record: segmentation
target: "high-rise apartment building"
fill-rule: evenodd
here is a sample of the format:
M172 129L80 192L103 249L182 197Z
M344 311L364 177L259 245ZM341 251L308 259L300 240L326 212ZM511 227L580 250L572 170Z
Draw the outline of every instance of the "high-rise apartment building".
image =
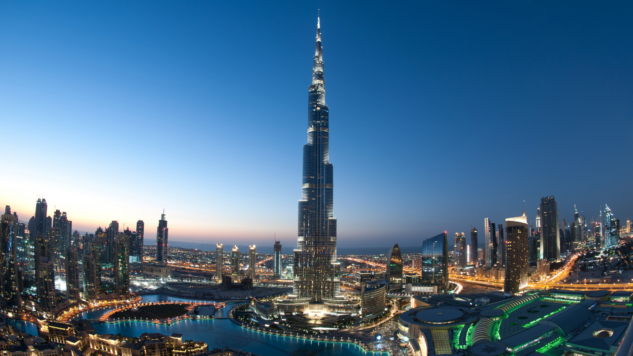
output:
M274 247L273 264L273 270L274 274L273 279L277 279L281 278L282 265L281 260L282 246L280 242L279 241L275 241Z
M236 244L232 249L231 257L231 261L232 273L235 274L239 274L240 268L240 253L239 249Z
M217 242L216 247L216 254L215 258L216 270L216 279L218 283L222 283L223 273L223 264L224 259L223 252L223 244Z
M54 278L55 280L53 257L48 237L40 233L36 234L35 249L36 277L36 283L37 303L42 311L49 312L55 307L56 295L55 297Z
M34 238L37 234L41 234L47 236L49 232L47 226L49 226L47 223L47 204L45 199L38 199L36 205L36 209L34 219L35 217L35 224L34 229L29 228L31 234Z
M115 238L119 233L119 225L118 221L112 221L106 231L107 240L105 250L104 249L105 254L104 259L107 263L114 264L114 260L116 255L115 244Z
M529 266L528 255L528 227L527 218L524 211L523 216L506 219L506 241L507 258L505 270L504 292L507 294L513 294L528 286L528 270Z
M631 221L629 220L627 220L626 231L627 233L631 233Z
M498 236L498 261L501 266L504 266L506 262L506 243L504 235L503 225L502 224L498 224L497 228Z
M617 231L616 220L610 208L605 203L604 217L602 229L603 229L603 234L606 248L616 247L619 243L619 240Z
M18 272L17 265L17 240L19 225L17 214L11 214L10 206L6 205L5 212L0 218L0 293L5 303L9 303L19 305L20 299L20 290L17 277Z
M487 268L491 268L493 264L492 265L492 260L491 256L492 252L492 239L494 238L491 234L491 223L487 216L484 220L484 236L485 240L484 253L484 264Z
M161 215L161 220L159 220L157 231L156 256L156 261L159 263L167 263L168 243L168 231L167 222L164 212Z
M122 296L128 295L130 286L129 271L129 238L124 234L118 234L115 238L115 249L116 253L114 267L114 277L115 291L117 295Z
M317 25L315 51L312 74L312 83L309 88L307 143L303 148L302 196L298 206L298 237L297 248L294 252L294 277L293 292L299 299L317 302L334 298L340 294L339 264L337 262L337 221L333 215L333 167L329 160L329 109L325 101L324 67L319 19Z
M541 259L544 259L548 261L555 261L560 259L560 247L559 224L557 205L554 196L541 198L540 208L542 225L541 252Z
M139 249L137 252L139 260L139 262L143 262L144 246L144 221L142 220L138 220L136 224L136 230Z
M85 254L83 260L83 272L84 294L84 299L90 302L97 302L100 285L99 281L100 275L100 270L98 267L94 257L92 254Z
M65 262L66 274L66 284L67 294L69 299L72 303L76 303L80 301L80 297L79 294L80 290L79 279L79 258L77 249L69 245L65 254L66 264Z
M256 279L256 268L257 260L256 245L250 245L249 248L249 276L254 283Z
M460 236L459 233L456 233L455 240L455 252L454 250L455 258L455 262L457 266L462 268L466 267L467 263L467 247L465 234L462 232Z
M443 233L428 239L423 242L422 251L422 272L421 283L430 286L437 286L440 293L445 293L448 289L448 247L447 234Z
M397 243L388 251L386 262L386 273L385 278L388 285L388 289L389 291L398 293L402 291L403 279L403 274L402 253Z
M474 262L475 266L479 265L478 264L478 231L476 228L472 228L471 231L471 243L470 254L471 252L470 260Z

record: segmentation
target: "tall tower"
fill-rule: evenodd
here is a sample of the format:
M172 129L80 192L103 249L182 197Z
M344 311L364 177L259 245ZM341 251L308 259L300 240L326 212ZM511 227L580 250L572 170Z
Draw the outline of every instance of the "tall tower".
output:
M298 206L298 237L297 248L294 252L294 271L295 275L293 291L298 298L316 302L332 299L340 293L340 280L338 274L340 267L337 262L336 244L337 236L337 221L333 215L333 167L329 160L329 109L325 101L324 67L319 18L317 24L315 51L312 74L312 83L309 88L307 143L303 149L303 167L302 196Z
M462 232L460 236L459 233L456 233L455 240L455 248L454 252L455 260L455 264L459 267L463 268L466 267L467 261L467 257L466 238L464 233Z
M232 249L231 259L232 273L235 274L239 274L240 260L240 253L239 249L236 244Z
M17 248L18 220L17 215L11 215L10 206L6 205L5 214L1 216L0 221L0 289L1 295L5 302L14 302L19 303L19 292L17 276Z
M139 250L137 252L139 260L139 262L143 262L144 246L144 221L142 220L138 220L136 226L137 238L137 242Z
M541 259L544 259L548 261L553 260L558 260L560 257L560 247L559 224L557 205L554 196L541 198L540 207L542 228L541 249Z
M281 278L281 267L282 269L281 260L282 245L279 241L275 241L274 248L274 259L273 268L274 274L273 278L277 279Z
M130 283L129 274L129 237L124 234L118 234L115 238L115 251L116 251L114 267L114 272L115 292L120 296L124 296L129 294Z
M529 265L528 258L528 227L527 218L524 211L523 216L506 219L506 235L507 257L505 273L504 290L505 294L513 294L528 286L528 269Z
M161 220L159 220L159 224L157 230L156 260L159 263L167 263L168 236L168 231L167 222L164 212L161 215Z
M474 263L477 268L478 264L478 231L474 226L471 230L471 249L470 254L471 252L470 260Z
M77 249L73 247L69 246L65 252L66 266L66 282L67 294L69 298L72 302L79 302L79 258Z
M220 283L222 283L223 273L223 244L217 242L216 247L216 256L215 260L216 268L216 280Z
M388 252L386 262L386 270L385 279L388 284L387 289L388 290L394 293L399 293L402 291L403 281L403 263L402 254L398 244L395 244Z
M257 261L256 256L257 255L256 250L256 245L250 245L249 248L249 276L253 282L255 282L256 272L256 265Z

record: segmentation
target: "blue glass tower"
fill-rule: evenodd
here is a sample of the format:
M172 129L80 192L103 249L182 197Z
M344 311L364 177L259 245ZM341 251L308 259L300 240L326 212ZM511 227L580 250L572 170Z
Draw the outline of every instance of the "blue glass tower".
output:
M321 42L320 21L318 18L314 60L312 74L312 83L309 88L307 143L303 150L303 167L302 198L299 202L298 231L298 241L294 261L294 293L298 298L316 302L334 298L341 291L336 252L337 228L336 220L333 216L333 167L329 160L329 109L325 101L324 67Z

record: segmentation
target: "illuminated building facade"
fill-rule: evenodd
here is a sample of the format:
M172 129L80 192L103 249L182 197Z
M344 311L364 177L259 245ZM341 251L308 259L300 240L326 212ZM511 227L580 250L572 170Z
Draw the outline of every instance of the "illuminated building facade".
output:
M156 260L157 263L167 263L168 241L168 231L167 222L164 212L161 215L161 220L159 220L159 224L157 230Z
M144 221L142 220L138 220L136 226L137 239L137 243L139 247L138 251L136 251L137 257L138 255L139 262L143 262L144 244Z
M107 263L114 264L116 254L115 245L115 239L119 232L119 225L118 221L112 221L109 226L106 230L107 238L107 245L105 251L106 256L105 260Z
M614 247L618 245L619 241L617 229L616 220L610 208L606 205L605 205L603 226L602 226L605 244L605 247L608 248Z
M560 247L559 224L557 205L554 196L541 198L539 209L541 213L542 234L541 241L541 259L544 259L548 261L555 261L560 259Z
M240 262L240 253L239 249L236 244L232 249L231 257L231 261L232 273L235 274L239 274Z
M528 270L529 266L528 257L528 226L526 214L524 212L522 216L506 219L506 234L507 238L506 247L507 258L505 270L504 292L507 294L513 294L518 292L527 286L528 280Z
M99 280L100 278L100 270L95 259L93 254L84 255L83 262L83 275L84 295L84 299L90 302L93 302L97 300L100 286Z
M114 268L114 273L115 291L118 295L123 296L129 294L130 283L129 272L129 238L124 234L118 234L115 239L115 250L116 252Z
M504 266L506 262L506 251L505 247L506 242L505 240L503 226L502 224L498 224L497 228L498 242L498 261L501 266Z
M423 242L422 251L422 273L421 284L434 286L438 286L438 290L445 293L448 289L448 244L446 231L445 232L434 237L429 238Z
M273 270L274 274L273 278L277 279L281 278L282 263L281 262L282 245L279 241L275 241L274 247L273 264Z
M475 265L477 265L478 259L478 231L476 228L472 228L470 232L471 234L470 255L470 261L473 261Z
M371 281L361 288L361 314L364 320L371 319L385 313L385 304L388 285L385 281L382 280L378 281Z
M69 246L66 251L65 255L66 265L66 292L71 302L79 302L80 300L79 293L80 289L79 280L79 258L77 249L71 246Z
M17 214L11 214L10 206L7 205L5 211L0 220L0 290L2 298L6 302L16 302L17 305L20 299L17 276L17 238L19 226Z
M256 266L257 260L256 245L250 245L249 248L249 271L248 276L252 279L253 283L256 279Z
M385 278L388 285L387 289L392 292L401 292L403 284L403 273L402 254L398 244L395 244L389 251L387 255L386 266L386 273Z
M216 264L216 280L220 283L222 283L223 271L223 244L217 242L216 247L216 254L215 258Z
M454 252L455 256L455 264L459 267L464 268L467 264L467 256L468 250L467 252L466 238L464 233L458 234L460 233L456 233L455 240L455 248Z
M293 294L300 299L318 303L338 296L340 292L339 266L337 262L337 221L333 215L333 167L329 160L329 109L325 101L324 67L320 28L320 19L318 19L312 77L312 83L309 88L307 144L303 147L303 165L302 196L298 206L298 235L297 248L294 252L294 275Z

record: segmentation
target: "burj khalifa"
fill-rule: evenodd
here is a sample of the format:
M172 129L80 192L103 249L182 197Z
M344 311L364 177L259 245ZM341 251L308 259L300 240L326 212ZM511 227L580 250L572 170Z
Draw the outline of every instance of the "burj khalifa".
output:
M324 66L319 17L317 24L315 51L312 75L312 83L309 88L307 143L303 148L303 167L302 196L298 206L298 237L297 248L294 252L294 277L293 292L296 298L310 303L319 303L335 299L340 293L339 265L337 261L337 221L333 216L333 167L329 160L329 110L325 100Z

